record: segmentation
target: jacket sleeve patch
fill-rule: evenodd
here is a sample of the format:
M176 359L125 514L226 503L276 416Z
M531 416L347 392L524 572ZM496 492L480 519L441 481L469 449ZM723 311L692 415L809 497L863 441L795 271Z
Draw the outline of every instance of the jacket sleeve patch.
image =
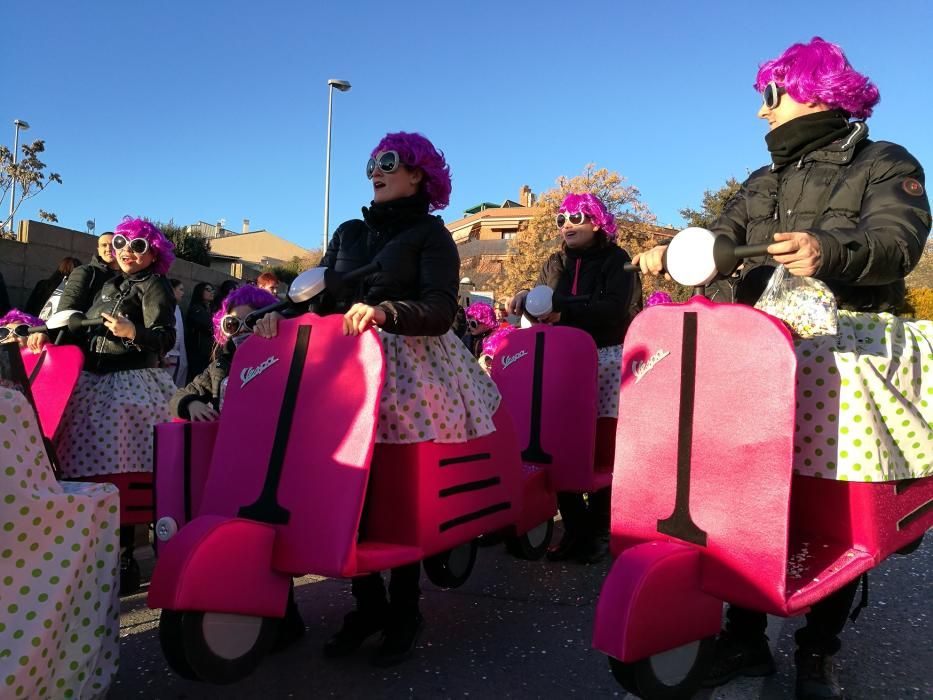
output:
M907 194L913 196L921 197L924 193L924 187L916 178L905 178L902 183L902 187Z

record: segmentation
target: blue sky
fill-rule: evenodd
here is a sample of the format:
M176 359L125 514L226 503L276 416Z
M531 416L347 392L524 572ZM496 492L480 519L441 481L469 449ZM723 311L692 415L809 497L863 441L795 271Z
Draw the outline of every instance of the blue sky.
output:
M83 230L86 219L96 218L98 232L113 227L125 213L182 223L223 219L237 231L243 218L307 247L319 247L322 232L328 77L350 80L352 91L335 94L330 217L332 230L372 199L363 167L371 149L386 131L421 131L446 153L454 178L450 208L440 213L450 222L475 203L517 198L521 184L543 192L561 175L577 175L588 161L618 171L639 189L660 223L681 224L678 209L699 204L703 192L766 162L765 123L754 116L761 102L751 86L759 63L816 34L842 45L854 66L876 81L883 98L869 124L873 138L903 143L927 168L933 168L931 69L933 65L933 3L699 1L577 2L331 2L215 0L53 0L4 4L3 98L0 102L0 141L11 147L15 117L32 124L25 137L46 139L46 163L64 179L21 207L17 217L35 218L38 207L58 213L61 225Z

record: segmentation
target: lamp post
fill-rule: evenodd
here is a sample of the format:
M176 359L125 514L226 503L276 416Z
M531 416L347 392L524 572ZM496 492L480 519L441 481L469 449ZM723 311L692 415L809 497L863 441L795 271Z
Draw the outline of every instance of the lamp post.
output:
M29 130L29 124L22 120L14 119L14 143L12 156L13 174L11 185L11 193L9 215L9 230L12 235L14 232L14 222L16 178L16 168L18 152L18 138L20 129L25 130Z
M331 131L332 123L332 101L334 88L342 92L348 91L351 87L350 83L344 80L334 79L328 79L328 111L327 134L326 157L325 184L324 221L323 236L323 243L322 254L326 253L328 244L329 228L329 198L330 176Z
M459 281L460 291L460 305L464 305L464 301L468 303L470 300L470 291L475 290L476 286L469 277L464 277ZM470 288L465 292L464 288L466 287Z

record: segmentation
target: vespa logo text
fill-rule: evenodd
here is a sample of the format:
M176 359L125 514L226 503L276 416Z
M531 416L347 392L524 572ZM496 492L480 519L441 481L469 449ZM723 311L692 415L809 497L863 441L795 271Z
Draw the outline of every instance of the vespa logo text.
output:
M661 360L670 355L670 351L658 350L646 362L632 361L632 371L636 378L634 383L638 383L639 380Z
M254 368L250 367L244 368L241 372L240 377L242 382L241 389L271 366L278 362L278 358L274 356L271 356Z
M513 355L508 355L503 357L502 364L502 369L505 369L514 363L528 354L528 350L523 350Z

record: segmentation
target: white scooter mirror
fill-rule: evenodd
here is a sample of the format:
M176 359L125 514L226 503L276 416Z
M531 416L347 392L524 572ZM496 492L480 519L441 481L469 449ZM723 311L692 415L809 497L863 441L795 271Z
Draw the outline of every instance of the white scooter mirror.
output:
M57 330L67 328L69 324L69 319L76 315L81 315L81 312L76 310L62 310L53 314L46 320L45 325L49 330Z
M665 267L670 276L681 285L694 287L707 285L719 274L713 252L716 235L707 229L696 227L689 227L677 233L671 241L666 252Z
M525 299L525 311L530 315L536 318L539 318L550 313L553 308L553 291L550 287L543 285L539 285L530 290Z
M321 267L317 267L306 270L299 274L291 284L289 289L288 296L291 301L295 303L301 303L309 301L325 289L325 275L327 268Z

